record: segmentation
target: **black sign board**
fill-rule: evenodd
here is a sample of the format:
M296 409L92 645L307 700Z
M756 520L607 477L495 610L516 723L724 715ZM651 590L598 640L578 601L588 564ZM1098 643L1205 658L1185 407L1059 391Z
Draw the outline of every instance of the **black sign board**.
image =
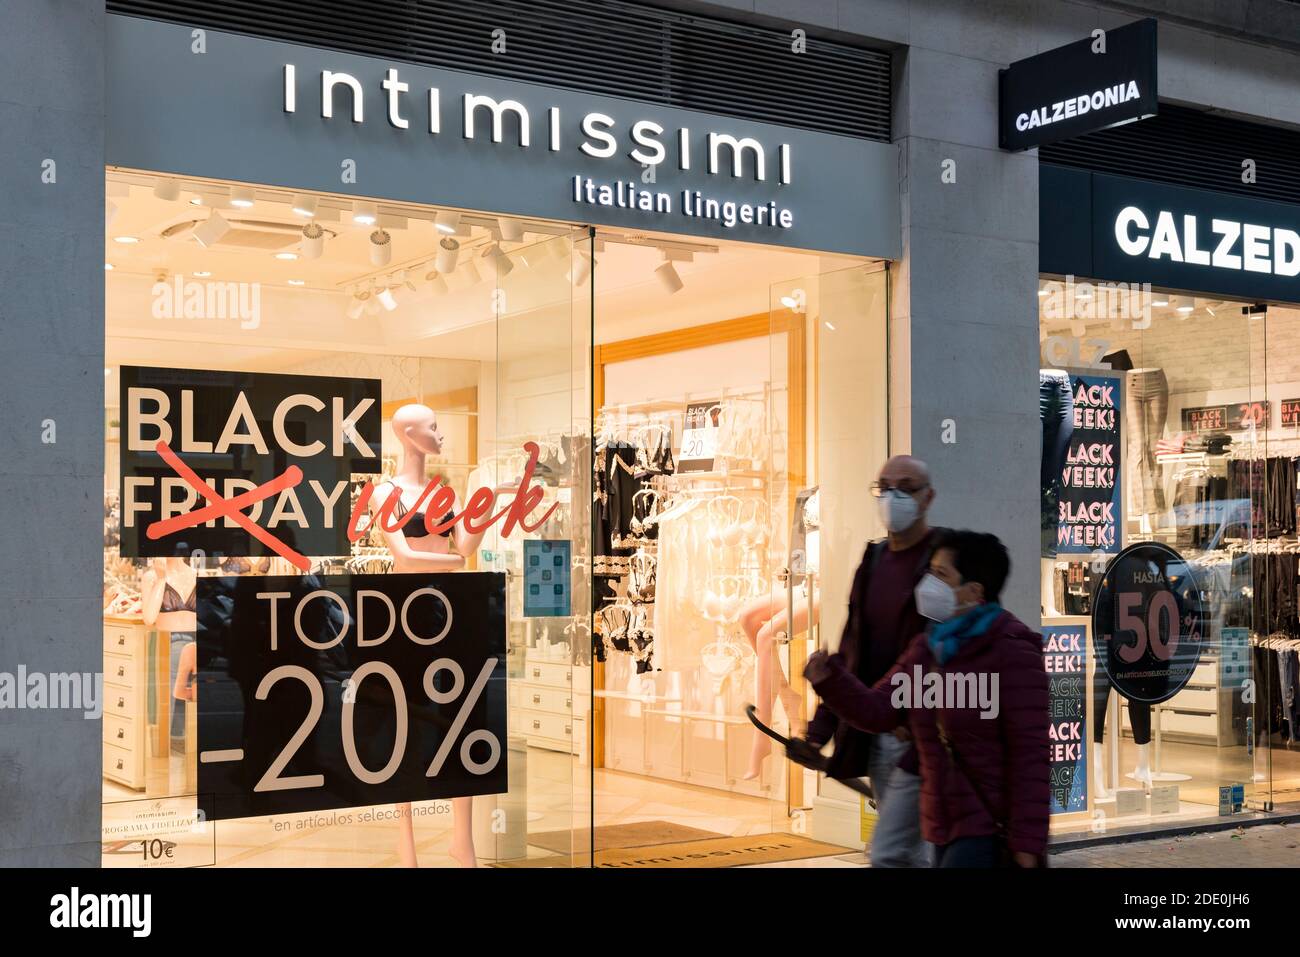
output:
M1156 20L1146 19L1014 63L999 73L999 142L1003 149L1025 150L1156 114L1158 108Z
M1093 602L1093 644L1098 664L1118 692L1128 700L1152 704L1169 700L1187 684L1199 661L1207 639L1208 613L1204 606L1195 568L1169 546L1147 541L1125 549L1110 562L1097 587Z
M188 556L199 550L212 557L300 553L319 556L348 555L347 527L352 508L349 484L354 473L378 473L381 444L381 382L372 379L121 366L121 555L128 557Z
M505 577L497 572L429 574L218 577L198 580L197 685L199 806L209 820L499 793L507 791L506 732Z
M1241 403L1232 403L1210 406L1184 408L1180 414L1183 431L1197 432L1246 431L1254 428L1263 430L1270 428L1270 403L1266 401L1252 401Z
M1300 399L1283 399L1280 404L1281 426L1288 427L1300 426Z

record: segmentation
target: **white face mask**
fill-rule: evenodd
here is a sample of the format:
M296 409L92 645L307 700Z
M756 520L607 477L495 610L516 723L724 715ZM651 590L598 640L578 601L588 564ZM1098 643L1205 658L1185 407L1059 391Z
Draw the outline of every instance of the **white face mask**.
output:
M958 605L955 590L931 573L927 573L917 585L914 594L918 612L924 617L937 622L947 621L957 613Z
M896 489L887 492L878 499L881 519L889 532L898 533L904 531L916 523L920 509L914 497Z

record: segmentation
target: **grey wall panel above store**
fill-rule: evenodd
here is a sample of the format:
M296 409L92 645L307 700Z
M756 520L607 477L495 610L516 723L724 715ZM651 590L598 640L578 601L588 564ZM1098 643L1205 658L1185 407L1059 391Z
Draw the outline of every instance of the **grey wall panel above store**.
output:
M890 258L899 255L896 148L890 144L728 118L604 96L209 31L204 53L194 53L188 27L123 17L108 18L108 161L111 165L582 223L627 227ZM685 213L682 190L698 191L706 198L789 209L790 227L720 223ZM529 113L530 145L521 148L517 119L507 116L501 143L490 142L486 107L479 109L476 138L461 136L462 97L469 93L519 101ZM638 188L664 193L672 204L670 212L650 212L574 200L574 176L604 184L635 181ZM707 138L712 134L757 140L765 152L765 178L757 180L749 149L743 176L732 176L725 147L720 152L723 168L711 176L706 170ZM652 184L642 180L643 165L630 157L632 124L644 119L661 125L666 155ZM352 74L363 88L363 122L353 123L349 88L337 88L333 119L321 117L321 74L325 70ZM614 155L601 159L580 150L583 118L594 111L613 117ZM411 87L400 106L409 128L397 128L385 118L389 108L381 82L390 67ZM296 111L283 109L284 64L295 66ZM429 89L439 90L441 132L429 133ZM559 111L560 149L550 149L548 118L552 107ZM689 169L680 169L678 130L689 129ZM789 144L790 182L778 182L781 144ZM355 162L356 183L342 182L341 164Z
M0 492L6 504L7 525L0 554L0 672L98 674L102 669L101 577L102 573L104 285L103 278L104 187L103 0L63 0L56 3L4 3L0 47L5 82L0 99L0 243L0 380L5 412L0 434L10 454L0 458ZM101 723L77 710L46 707L0 713L0 866L93 866L98 865Z

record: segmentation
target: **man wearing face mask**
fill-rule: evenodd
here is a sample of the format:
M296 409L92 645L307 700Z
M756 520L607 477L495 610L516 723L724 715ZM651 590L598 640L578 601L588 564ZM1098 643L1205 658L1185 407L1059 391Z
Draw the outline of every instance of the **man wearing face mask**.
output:
M871 686L862 681L848 668L842 655L819 651L810 657L803 675L842 722L864 731L883 732L906 723L915 739L921 776L921 820L923 836L934 845L936 867L1038 866L1045 852L1049 817L1049 743L1048 684L1039 635L997 603L1011 566L1005 547L993 535L962 531L947 533L936 542L928 573L915 589L917 608L933 624L915 637L893 667ZM931 688L919 699L914 686Z
M925 462L908 455L899 455L887 460L872 488L888 538L870 543L856 572L850 594L849 613L838 649L849 671L868 687L886 673L925 623L915 608L914 589L927 569L937 530L929 528L925 516L935 496ZM834 749L825 768L829 776L840 779L868 776L876 799L878 816L869 852L873 867L928 867L932 853L921 837L918 805L920 786L916 758L904 728L882 734L866 734L842 721L825 703L818 708L805 733L807 751L818 750L834 738Z

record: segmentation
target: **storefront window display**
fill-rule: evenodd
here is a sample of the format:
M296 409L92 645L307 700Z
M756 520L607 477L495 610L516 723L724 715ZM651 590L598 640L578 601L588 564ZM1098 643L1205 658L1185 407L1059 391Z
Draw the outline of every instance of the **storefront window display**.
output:
M833 631L862 542L878 531L859 487L885 456L885 268L867 260L685 239L112 169L106 245L105 654L105 865L568 866L632 861L660 844L696 841L727 864L789 859L857 843L812 817L819 783L770 751L745 716L746 703L779 728L800 727L809 704L800 665L823 625ZM748 840L774 831L791 836L780 848Z
M1296 621L1298 419L1292 408L1298 373L1288 356L1296 310L1129 284L1045 276L1040 283L1040 410L1043 428L1041 601L1049 664L1055 660L1053 795L1056 830L1150 827L1249 808L1264 809L1296 782L1286 745L1293 740L1294 658L1300 628Z

